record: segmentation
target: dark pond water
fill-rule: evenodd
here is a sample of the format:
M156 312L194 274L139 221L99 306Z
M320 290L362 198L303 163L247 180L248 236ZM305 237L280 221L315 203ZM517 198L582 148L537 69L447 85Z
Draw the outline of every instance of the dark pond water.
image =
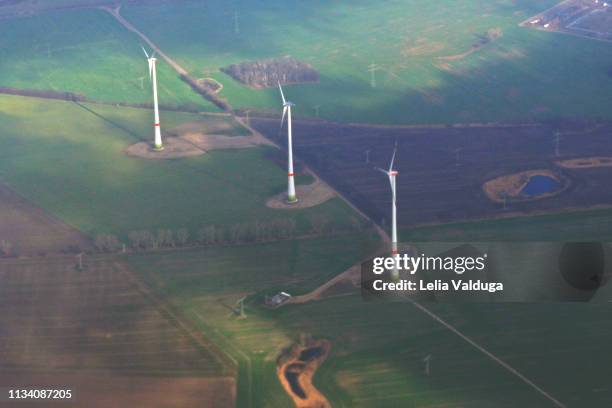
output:
M317 358L323 355L324 351L322 347L312 347L302 351L299 357L299 360L304 362L308 362Z
M531 177L529 181L521 191L524 195L531 197L536 197L545 194L553 192L560 187L560 183L556 180L551 177L547 176L540 175L536 175Z
M306 399L306 395L299 383L300 370L299 366L295 365L289 365L285 370L285 376L288 382L293 393L302 399Z

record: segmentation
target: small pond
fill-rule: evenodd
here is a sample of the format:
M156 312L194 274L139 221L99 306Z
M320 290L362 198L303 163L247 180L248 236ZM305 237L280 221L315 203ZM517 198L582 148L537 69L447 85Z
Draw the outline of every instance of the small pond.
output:
M543 175L535 175L530 178L528 182L521 191L522 194L529 197L535 197L554 192L561 187L560 183L552 177Z

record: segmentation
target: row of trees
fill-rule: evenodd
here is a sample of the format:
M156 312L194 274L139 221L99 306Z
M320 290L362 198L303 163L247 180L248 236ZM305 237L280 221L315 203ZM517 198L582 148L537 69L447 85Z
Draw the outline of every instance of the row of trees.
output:
M123 243L115 235L104 233L96 235L94 243L97 250L103 252L110 252L125 251L128 247L134 250L150 250L198 245L226 245L265 242L288 239L297 237L297 225L295 219L285 218L260 221L241 223L230 226L209 225L198 229L193 236L186 227L177 230L165 229L160 229L155 232L147 230L130 231L127 236L127 243ZM336 225L330 217L319 215L314 215L309 219L310 228L305 230L301 236L316 236L329 233L340 233L360 230L366 227L365 223L354 217L350 221L348 225L342 226Z

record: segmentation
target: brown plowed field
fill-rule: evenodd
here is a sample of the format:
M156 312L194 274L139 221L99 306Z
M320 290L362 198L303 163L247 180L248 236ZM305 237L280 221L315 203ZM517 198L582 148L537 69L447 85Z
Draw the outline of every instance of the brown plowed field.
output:
M146 291L129 270L121 262L85 257L84 270L77 270L72 258L0 261L0 387L43 387L72 389L76 399L66 406L91 407L175 406L186 407L232 407L235 400L234 370L205 339L201 338L169 308Z
M43 210L31 204L15 193L8 187L0 182L0 241L5 240L11 243L12 247L9 256L34 256L65 252L78 253L92 248L90 240L78 231L47 213Z

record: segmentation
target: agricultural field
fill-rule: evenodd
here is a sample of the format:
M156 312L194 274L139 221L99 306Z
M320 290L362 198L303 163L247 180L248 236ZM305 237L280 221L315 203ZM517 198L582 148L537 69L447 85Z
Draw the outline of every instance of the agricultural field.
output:
M84 250L92 250L92 244L90 240L79 232L51 216L43 210L34 206L26 201L4 185L0 184L0 255L9 257L25 255L31 256L44 255L48 253L70 252L77 253Z
M266 200L286 189L286 163L269 159L281 154L276 149L269 147L211 151L201 156L174 160L147 160L129 157L123 152L130 144L152 138L151 110L8 96L0 96L0 116L3 122L2 139L4 147L0 153L0 179L21 196L50 214L92 237L100 233L114 234L124 241L131 231L187 228L192 238L196 237L199 229L212 225L228 229L239 223L295 222L295 235L310 233L314 220L330 228L346 229L364 221L342 201L336 197L316 207L289 211L266 208ZM170 133L180 125L201 121L207 122L203 129L223 129L227 135L245 132L231 117L211 116L173 112L162 112L162 125ZM300 175L297 179L298 184L311 182L311 176Z
M286 257L290 243L227 249L223 251L193 251L180 253L130 256L128 262L152 288L192 320L206 336L239 361L238 407L286 407L292 404L276 378L276 359L282 349L306 337L331 340L331 354L314 376L314 383L334 407L435 407L447 404L475 407L555 406L551 401L485 354L443 326L422 310L409 303L366 302L358 295L339 296L320 301L269 309L263 305L263 297L280 289L296 293L312 289L327 274L336 274L360 256L375 248L361 243L337 242L342 248L351 248L342 262L328 257L337 250L322 240L302 241L290 257ZM609 326L609 308L605 305L449 305L425 303L427 309L521 373L528 379L567 405L604 406L612 402L612 390L606 380L610 359L606 357L605 345L612 332L601 328ZM233 311L237 300L247 295L244 320ZM578 377L569 375L559 379L558 373L569 368L583 373ZM430 375L425 375L423 358L432 355ZM247 260L255 254L260 262L250 264Z
M393 0L373 7L371 2L334 3L287 1L270 1L261 3L188 0L178 3L126 4L121 11L122 15L138 27L196 78L211 77L223 84L222 94L236 108L279 112L277 89L254 90L243 85L218 70L231 64L287 55L312 65L320 74L320 83L288 86L286 93L296 105L295 114L304 117L320 116L325 119L348 122L410 124L492 122L529 122L561 117L611 118L607 105L612 88L610 76L612 49L608 44L587 39L527 29L519 26L522 21L556 4L557 0L519 1L503 1L467 0L443 3L414 0ZM375 63L373 78L369 69Z
M68 92L101 102L113 103L152 104L152 94L146 59L141 48L142 41L123 27L107 12L97 9L82 9L50 11L26 17L2 20L0 34L0 87L45 91ZM218 111L216 107L195 92L161 59L158 64L159 98L161 106L199 111Z
M279 382L274 369L276 359L281 350L295 341L295 334L287 333L271 319L259 316L263 297L284 290L296 295L309 291L371 255L380 248L380 240L375 233L365 233L350 236L289 241L285 242L172 253L129 255L128 262L150 287L191 318L207 337L240 362L238 398L240 407L266 406L270 403L280 407L287 407L290 403ZM248 305L246 311L248 317L255 309L257 316L238 321L232 312L237 300L245 296L255 299L254 310Z
M612 209L582 211L526 217L510 217L504 219L446 224L435 226L429 226L401 229L400 234L402 241L410 242L419 241L521 241L527 238L534 241L567 241L584 242L597 241L612 242Z
M320 173L323 177L380 225L389 224L391 195L387 180L374 167L387 168L396 142L398 147L396 160L398 197L398 224L408 231L417 226L545 213L573 209L591 209L612 205L612 192L607 188L612 168L608 166L587 168L562 168L555 163L569 158L612 155L609 125L554 123L530 126L434 127L373 127L297 121L295 125L295 147L299 156ZM567 188L555 196L529 201L508 200L505 206L488 198L483 190L484 183L497 177L531 169L547 169L569 179ZM566 215L549 216L547 224L524 221L532 226L527 229L513 229L512 239L567 238L599 236L610 238L609 231L599 222L610 219L596 215L590 222L579 216L569 216L570 225L563 221ZM469 227L452 225L438 228L449 232L446 237L435 235L439 239L460 239L471 235ZM251 124L273 139L277 134L275 120L253 119ZM493 226L520 225L520 221L502 220L488 228L482 225L483 239L490 239ZM510 238L498 230L498 239ZM418 238L418 232L405 237ZM557 133L559 140L557 156Z
M118 260L86 257L81 270L73 257L0 262L0 325L2 329L0 333L0 377L3 387L45 386L51 388L71 388L75 399L70 406L127 407L135 403L153 407L160 407L178 404L182 406L229 407L235 402L235 365L209 342L146 289L132 272Z

